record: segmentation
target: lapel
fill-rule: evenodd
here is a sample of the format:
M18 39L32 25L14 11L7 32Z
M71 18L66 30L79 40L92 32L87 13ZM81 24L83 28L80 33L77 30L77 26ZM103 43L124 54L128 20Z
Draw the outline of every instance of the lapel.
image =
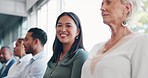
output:
M8 72L10 68L15 62L15 60L13 58L8 65L6 67L4 71L0 76L0 78L7 76Z

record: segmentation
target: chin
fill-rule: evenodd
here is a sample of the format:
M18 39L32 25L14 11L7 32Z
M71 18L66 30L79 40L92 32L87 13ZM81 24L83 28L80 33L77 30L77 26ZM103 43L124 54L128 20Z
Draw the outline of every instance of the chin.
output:
M30 54L31 52L30 51L26 51L26 54Z
M108 25L108 22L107 21L103 21L103 23Z
M63 39L63 41L61 38L60 42L62 43L66 43L67 41Z

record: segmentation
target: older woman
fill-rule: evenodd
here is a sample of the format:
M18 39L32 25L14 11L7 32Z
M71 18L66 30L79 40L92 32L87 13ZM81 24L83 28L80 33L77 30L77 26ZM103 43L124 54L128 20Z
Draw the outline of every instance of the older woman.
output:
M52 58L49 60L48 65L48 66L45 73L44 78L80 78L81 76L81 69L83 64L87 58L88 55L83 46L83 38L81 26L81 23L77 15L72 12L64 12L57 18L56 25L56 35L55 40L53 46L53 53L54 51Z
M132 17L135 12L137 8L137 5L136 0L103 0L102 3L101 10L102 12L103 22L109 26L111 30L111 37L108 41L101 43L95 45L91 51L88 59L84 64L82 69L82 73L81 78L148 78L148 61L147 63L148 55L148 47L147 49L148 43L148 37L147 35L133 32L128 28L129 24L128 24L132 18Z

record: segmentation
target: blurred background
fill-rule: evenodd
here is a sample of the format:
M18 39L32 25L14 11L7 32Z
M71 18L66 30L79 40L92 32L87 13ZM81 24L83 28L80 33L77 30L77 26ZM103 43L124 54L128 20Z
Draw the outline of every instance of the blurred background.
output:
M83 32L83 37L84 45L85 49L89 52L93 46L97 43L104 41L106 41L110 36L110 31L108 27L104 24L103 24L100 10L101 2L103 0L0 0L0 47L7 45L11 47L13 51L13 47L15 47L15 41L20 37L24 38L28 30L29 29L33 27L38 27L42 29L47 32L48 37L48 41L46 45L45 46L45 50L47 54L49 60L52 55L52 46L55 36L55 23L58 15L63 12L66 11L70 11L76 13L79 17L81 21ZM148 0L141 0L140 4L141 8L138 9L138 11L133 20L134 25L130 26L132 30L137 32L148 33ZM0 66L1 68L1 63Z

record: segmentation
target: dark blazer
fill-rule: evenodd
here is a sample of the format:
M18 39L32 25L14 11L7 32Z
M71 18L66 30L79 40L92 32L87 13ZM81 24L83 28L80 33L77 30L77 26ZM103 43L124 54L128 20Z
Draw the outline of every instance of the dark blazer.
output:
M6 76L7 76L8 72L10 68L15 62L15 60L13 58L6 67L4 71L0 76L0 78L2 78Z

